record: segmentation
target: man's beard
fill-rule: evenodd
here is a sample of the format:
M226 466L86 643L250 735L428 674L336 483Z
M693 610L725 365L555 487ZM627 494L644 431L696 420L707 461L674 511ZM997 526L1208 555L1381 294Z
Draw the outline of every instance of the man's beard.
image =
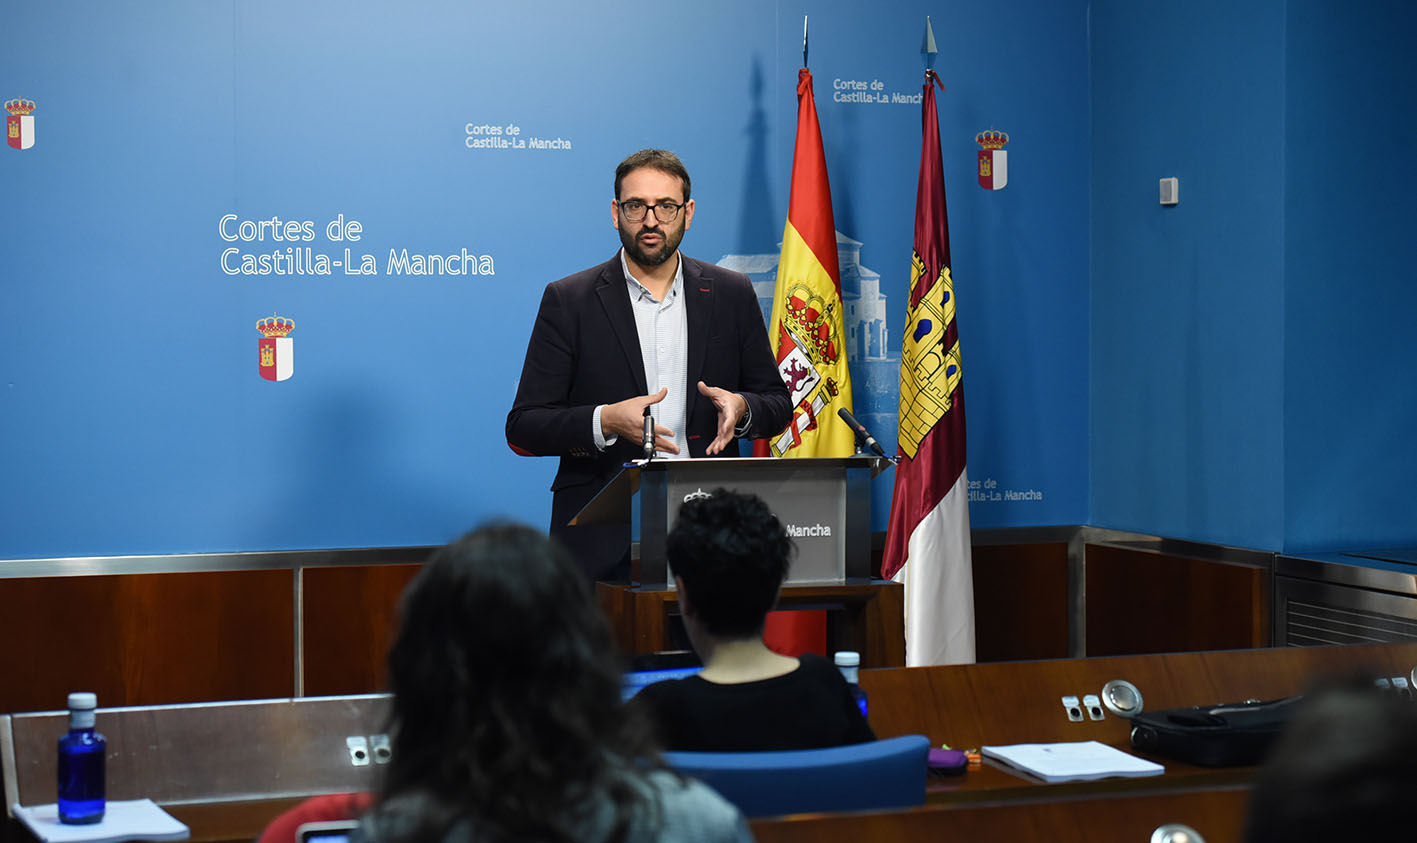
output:
M659 246L652 251L647 251L638 240L638 235L644 233L644 228L632 235L623 225L619 230L620 238L627 254L637 265L644 267L657 267L666 262L676 251L685 231L681 218L680 224L673 228L661 226L658 230L662 238Z

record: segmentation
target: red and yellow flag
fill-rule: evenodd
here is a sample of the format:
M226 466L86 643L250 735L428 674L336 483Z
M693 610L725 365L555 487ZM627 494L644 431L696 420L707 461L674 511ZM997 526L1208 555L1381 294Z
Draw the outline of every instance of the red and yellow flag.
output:
M836 237L825 158L809 69L801 68L798 81L799 112L788 214L778 268L769 336L779 368L794 405L792 422L768 443L774 456L811 457L847 456L854 452L854 432L836 416L839 408L852 409L852 395L847 356Z

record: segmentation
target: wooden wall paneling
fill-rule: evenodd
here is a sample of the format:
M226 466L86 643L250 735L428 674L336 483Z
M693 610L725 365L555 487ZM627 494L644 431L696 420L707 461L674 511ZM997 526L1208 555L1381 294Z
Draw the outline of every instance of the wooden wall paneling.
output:
M610 627L612 638L621 651L628 654L636 652L634 645L634 626L633 611L634 607L625 587L604 582L597 582L593 585L595 598Z
M847 607L846 616L857 647L864 641L862 664L866 666L903 666L905 662L904 619L904 588L890 584L877 589L871 599Z
M833 615L830 624L839 640L829 642L829 648L861 651L863 667L904 666L903 588L897 583L876 580L842 585L791 585L783 587L778 604L779 609L826 609ZM671 617L679 611L676 591L663 589L640 589L625 585L599 583L596 587L596 599L612 624L614 637L628 653L649 653L670 649L678 645L670 636Z
M983 662L1029 659L1062 658L1068 656L1067 542L1049 542L1033 544L977 544L972 547L976 635L976 661Z
M1232 649L1266 646L1270 643L1270 570L1259 567L1183 557L1090 543L1086 546L1087 652L1089 656Z
M302 655L304 695L311 696L375 693L387 690L387 652L396 635L398 602L403 590L421 568L421 564L401 564L313 567L303 569Z
M664 651L672 647L669 636L669 617L671 613L680 614L676 591L663 590L642 592L632 589L626 592L632 601L633 653Z
M294 684L293 595L290 571L264 570L0 579L0 678L0 710L9 712L62 709L71 690L94 691L103 707L291 696Z
M882 580L851 582L841 585L790 585L783 588L777 604L778 609L827 610L829 617L829 629L832 639L827 642L828 651L855 650L861 654L862 665L871 667L904 666L904 587L896 583Z

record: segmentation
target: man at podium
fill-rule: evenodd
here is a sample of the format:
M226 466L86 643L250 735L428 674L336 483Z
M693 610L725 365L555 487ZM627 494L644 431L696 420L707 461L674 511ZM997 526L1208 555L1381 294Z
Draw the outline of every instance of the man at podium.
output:
M737 455L733 438L772 436L790 421L790 397L774 361L755 293L745 275L681 255L678 247L694 216L689 173L675 154L664 150L644 149L626 158L616 169L611 213L623 247L610 261L547 284L532 331L518 389L506 423L508 445L527 456L557 456L561 460L553 484L551 534L562 540L591 579L628 579L629 528L624 525L568 526L567 522L610 480L625 462L645 455L646 415L653 418L654 449L659 458Z

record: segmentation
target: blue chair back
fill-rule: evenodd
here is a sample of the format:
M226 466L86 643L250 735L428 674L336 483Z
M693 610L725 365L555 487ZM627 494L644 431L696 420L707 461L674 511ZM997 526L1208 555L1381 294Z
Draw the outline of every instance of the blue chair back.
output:
M791 813L885 809L924 805L929 739L921 735L911 735L846 746L807 750L759 752L665 752L666 763L682 773L707 783L749 817L771 816Z

